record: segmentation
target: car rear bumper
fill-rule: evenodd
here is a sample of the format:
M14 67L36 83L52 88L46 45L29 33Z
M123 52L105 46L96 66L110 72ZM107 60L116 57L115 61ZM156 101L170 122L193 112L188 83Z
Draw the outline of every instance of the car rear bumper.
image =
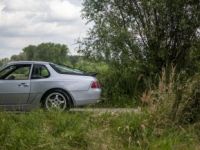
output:
M91 104L98 103L96 102L100 101L101 91L101 89L90 89L87 91L75 91L71 92L72 98L73 96L74 105L77 106L81 106Z

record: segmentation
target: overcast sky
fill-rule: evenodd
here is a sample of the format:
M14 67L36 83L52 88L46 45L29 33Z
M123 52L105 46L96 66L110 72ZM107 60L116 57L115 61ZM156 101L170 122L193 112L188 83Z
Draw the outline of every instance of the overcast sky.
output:
M71 54L74 54L75 43L77 38L85 36L86 31L88 27L85 25L85 21L81 20L81 14L80 12L82 8L81 4L83 0L0 0L0 58L9 57L14 54L18 54L25 47L31 44L35 45L44 42L52 42L66 44L68 45L71 51Z

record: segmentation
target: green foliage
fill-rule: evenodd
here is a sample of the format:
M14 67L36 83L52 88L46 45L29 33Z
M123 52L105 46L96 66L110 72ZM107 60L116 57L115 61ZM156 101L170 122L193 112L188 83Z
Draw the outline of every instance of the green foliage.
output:
M179 120L183 123L192 123L200 121L200 88L200 75L198 74L190 79L188 83L186 83L187 90L186 87L181 95L182 94L183 96L186 92L187 96L186 98L186 96L182 98L183 103L184 101L184 106L183 104L180 115L180 119Z
M115 66L111 66L106 63L102 61L96 61L84 58L80 58L74 66L74 67L87 72L93 72L97 73L97 77L100 82L102 86L103 93L102 94L102 100L100 104L97 106L114 107L126 107L130 106L130 107L136 104L137 95L139 94L139 90L141 92L144 87L143 88L143 83L142 76L139 76L140 72L141 73L139 69L135 68L136 69L130 67L128 68L116 68Z
M86 146L87 147L84 135L87 131L86 126L81 125L86 123L85 117L87 117L87 113L83 116L79 114L62 114L57 112L53 113L48 113L41 111L36 111L38 112L33 112L29 114L18 114L0 113L1 118L0 123L1 121L0 134L1 132L0 141L1 145L1 149L21 149L19 150L28 149L68 149L82 147L84 150Z
M78 62L74 64L74 68L75 67L78 69L83 70L89 72L95 72L102 76L109 72L110 71L109 67L105 62L99 61L94 61L83 58L79 57L81 58L77 61Z
M7 58L3 58L5 59L1 59L0 62L0 67L4 65L9 62L9 59Z
M83 47L80 51L89 56L99 57L110 61L114 61L121 65L127 62L134 61L144 62L149 69L148 71L152 71L159 72L164 67L166 67L172 64L178 69L186 68L190 59L189 56L194 41L199 41L199 36L196 32L200 25L200 5L199 1L193 0L192 1L186 0L171 1L167 0L134 0L136 1L128 0L122 0L124 1L116 0L112 1L104 0L99 1L85 0L84 2L83 17L94 24L93 28L89 32L89 36L82 41Z
M2 112L0 114L1 119L0 134L0 149L4 149L8 150L17 149L23 150L28 149L46 149L53 150L66 149L75 150L79 149L83 150L88 149L88 150L116 149L126 150L139 149L185 149L187 144L187 149L194 149L199 146L199 137L198 139L200 125L198 124L189 127L187 126L183 127L175 125L169 121L158 120L158 118L146 112L132 113L91 113L67 112L63 113L57 112L46 112L39 110L34 112L23 114L17 114Z
M48 61L56 63L65 63L67 58L67 55L69 51L68 47L65 45L50 43L43 43L36 46L31 45L29 46L24 48L22 53L19 55L15 55L11 57L11 60L32 60L37 61L35 60L42 61Z
M183 75L188 77L195 74L199 68L199 45L200 41L199 37L200 17L200 5L199 1L193 0L180 0L176 1L168 0L118 0L104 0L98 1L88 0L84 0L82 13L83 17L94 25L88 32L88 36L80 41L80 48L79 52L90 58L106 62L110 68L106 75L103 79L103 83L107 83L104 87L105 94L108 99L114 99L114 101L118 101L119 97L128 97L133 100L138 99L142 92L152 84L158 84L158 78L161 73L162 68L166 68L166 78L167 76L166 83L169 80L170 66L176 66L176 72L187 72Z

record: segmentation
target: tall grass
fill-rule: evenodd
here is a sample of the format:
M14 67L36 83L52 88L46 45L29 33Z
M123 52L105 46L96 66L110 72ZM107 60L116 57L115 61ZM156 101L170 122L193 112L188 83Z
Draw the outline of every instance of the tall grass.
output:
M170 119L174 122L178 123L179 122L189 123L197 121L199 121L200 118L198 114L200 113L200 75L196 75L188 79L183 80L181 73L177 75L175 72L176 69L172 67L170 70L171 70L170 74L167 73L165 69L164 68L159 78L159 82L157 86L153 86L148 90L143 93L140 99L143 105L143 106L147 106L148 110L153 114L160 116L161 119L166 118L166 119Z
M169 123L167 125L162 122L158 122L157 118L147 111L135 114L135 113L100 113L67 112L63 113L57 112L46 112L39 110L34 112L22 114L17 114L2 112L0 114L0 149L5 150L28 150L26 149L35 150L45 149L52 150L58 150L62 149L73 150L101 150L118 149L122 150L143 149L178 149L182 150L187 145L186 149L194 149L199 147L199 133L200 125L198 124L191 126L180 127Z

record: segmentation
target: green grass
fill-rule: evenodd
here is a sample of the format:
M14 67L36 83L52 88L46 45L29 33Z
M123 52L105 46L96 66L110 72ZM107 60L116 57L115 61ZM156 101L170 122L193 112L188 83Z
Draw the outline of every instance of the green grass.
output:
M97 150L118 149L122 150L143 149L162 149L166 150L177 149L198 149L199 146L200 124L182 127L170 123L164 124L164 122L156 122L159 120L147 113L133 114L135 113L94 113L72 112L67 112L63 113L57 112L45 112L41 110L29 113L19 114L0 112L0 150L28 150L26 149L35 150L46 149L51 150L60 150L64 149L75 150Z
M139 103L139 100L135 98L136 99L132 98L131 98L127 96L122 96L124 97L108 98L102 98L98 103L86 106L86 107L95 108L134 108L138 107Z

